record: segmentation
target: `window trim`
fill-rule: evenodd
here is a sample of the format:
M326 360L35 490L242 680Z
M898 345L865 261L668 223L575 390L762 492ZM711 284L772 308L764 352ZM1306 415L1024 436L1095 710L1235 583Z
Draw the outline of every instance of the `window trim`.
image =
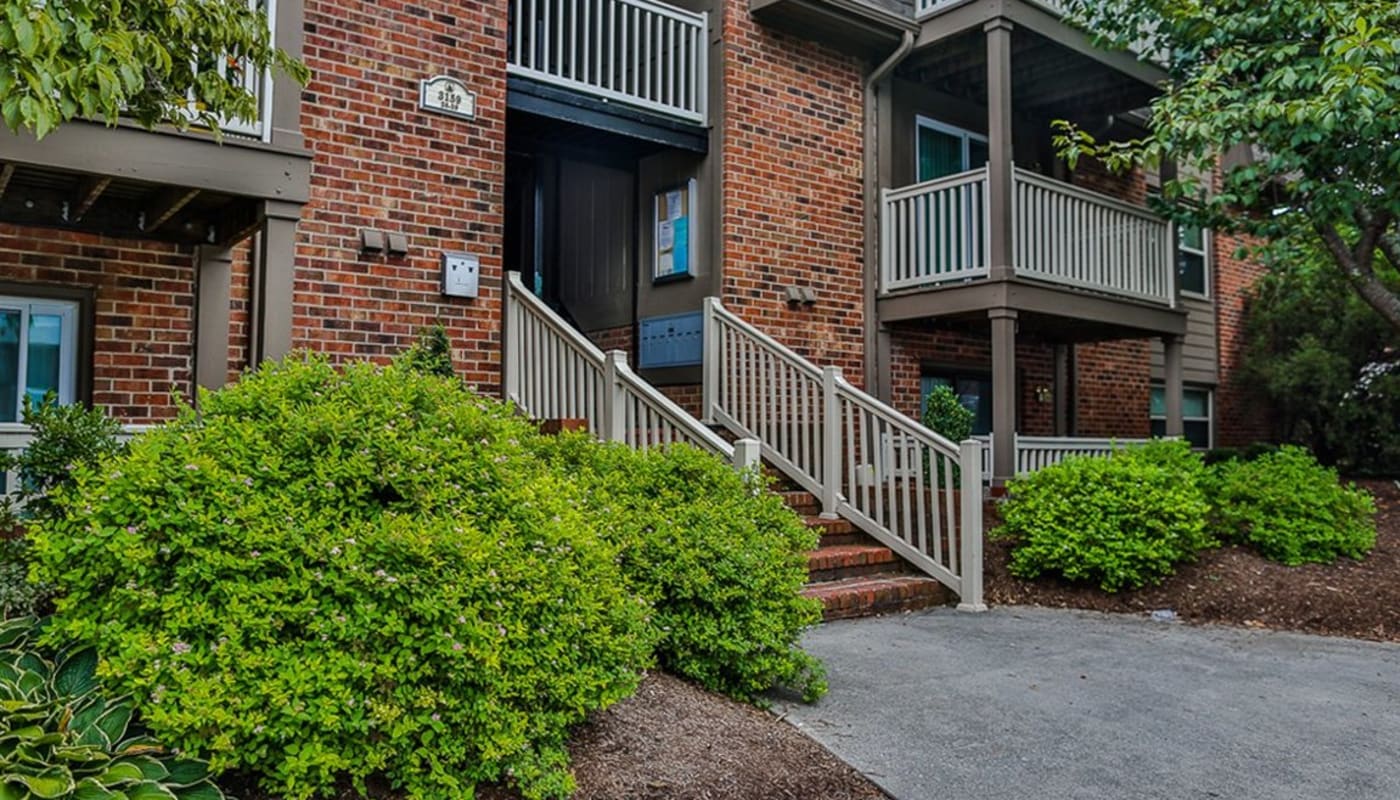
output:
M915 121L913 162L916 182L917 181L920 158L919 148L920 142L919 134L921 129L925 128L959 138L961 143L961 153L962 163L967 165L962 172L978 169L985 165L971 165L970 145L973 140L985 144L990 144L987 136L920 114L915 114Z
M1216 446L1215 401L1215 387L1203 385L1188 384L1183 386L1183 395L1187 392L1204 392L1206 401L1206 417L1188 416L1183 412L1183 424L1187 422L1206 422L1208 434L1206 447L1197 449L1211 449ZM1165 422L1165 414L1159 417L1151 413L1151 393L1157 390L1161 390L1165 401L1165 383L1150 382L1149 391L1149 423L1160 421Z
M76 324L72 340L74 345L73 402L91 408L92 400L95 342L95 292L92 288L54 285L0 280L0 296L31 302L69 303L75 306L74 320Z

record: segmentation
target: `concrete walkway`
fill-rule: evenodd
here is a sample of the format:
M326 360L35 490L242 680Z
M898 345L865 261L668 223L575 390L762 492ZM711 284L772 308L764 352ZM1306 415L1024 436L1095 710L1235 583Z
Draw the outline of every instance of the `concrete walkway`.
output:
M946 610L821 625L803 643L827 664L832 691L816 706L782 703L776 711L875 781L898 800L1010 800L1078 798L1214 798L1274 800L1329 798L1393 800L1400 797L1400 646L1291 634L1154 622L1139 618L1024 608L1004 608L978 615Z

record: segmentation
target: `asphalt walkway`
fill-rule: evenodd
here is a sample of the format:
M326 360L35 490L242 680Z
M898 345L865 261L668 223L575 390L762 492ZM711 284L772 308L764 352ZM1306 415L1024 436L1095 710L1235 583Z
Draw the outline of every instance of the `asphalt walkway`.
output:
M1045 798L1215 798L1273 800L1329 798L1395 800L1400 797L1400 646L1303 635L1155 622L1140 618L1027 608L1002 608L978 615L942 609L917 614L824 624L807 635L804 646L827 663L831 693L814 707L781 702L776 711L868 776L898 800L977 800Z

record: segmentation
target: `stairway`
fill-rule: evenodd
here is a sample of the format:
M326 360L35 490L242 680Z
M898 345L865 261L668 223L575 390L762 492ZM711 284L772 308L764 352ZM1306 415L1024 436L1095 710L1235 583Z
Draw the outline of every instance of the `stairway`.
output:
M820 503L810 492L780 489L779 494L790 508L803 517L809 527L822 533L818 548L808 553L809 583L803 595L821 600L824 620L853 618L915 610L948 603L954 596L937 580L913 571L905 561L844 519L824 519L819 516Z

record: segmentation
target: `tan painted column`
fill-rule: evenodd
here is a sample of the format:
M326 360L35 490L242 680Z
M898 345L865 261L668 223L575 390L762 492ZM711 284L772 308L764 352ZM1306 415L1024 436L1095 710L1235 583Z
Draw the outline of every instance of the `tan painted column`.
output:
M988 311L991 330L992 386L993 417L992 421L993 457L992 474L994 485L1002 485L1015 474L1015 446L1017 397L1015 356L1017 311L1005 308L995 308Z
M255 289L253 315L253 364L279 359L293 348L293 298L295 267L296 227L300 213L300 205L275 201L267 201L262 204L263 227L258 236L255 263Z
M989 163L988 167L989 253L990 277L994 280L1010 277L1013 265L1013 221L1012 214L1013 170L1012 39L1013 24L1005 20L997 19L986 24Z
M200 387L211 390L223 387L227 380L230 327L230 313L233 253L226 247L200 246L198 250L195 349L195 382Z
M1165 424L1165 433L1167 437L1184 436L1183 406L1184 381L1183 374L1183 336L1164 336L1163 340L1164 346L1164 388L1166 417Z

